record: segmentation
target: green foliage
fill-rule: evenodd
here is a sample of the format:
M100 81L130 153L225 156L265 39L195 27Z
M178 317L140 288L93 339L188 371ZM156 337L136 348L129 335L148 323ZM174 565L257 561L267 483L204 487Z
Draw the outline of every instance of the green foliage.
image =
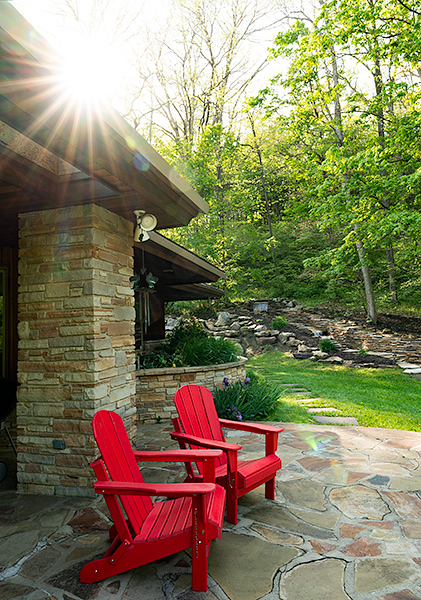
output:
M281 391L279 387L252 371L247 371L247 377L244 383L239 381L233 384L229 383L222 388L215 391L214 395L215 407L220 417L235 420L253 421L260 420L266 420L272 416L276 409L278 399Z
M176 301L167 303L166 308L166 313L170 315L177 316L187 315L199 318L206 319L210 318L216 314L216 312L221 310L225 307L221 299L216 300L210 299L203 299L205 300L187 301Z
M284 317L278 316L272 321L271 328L274 329L282 329L288 327L288 322Z
M292 27L279 33L270 52L273 61L281 59L281 73L273 78L256 97L248 100L244 122L233 122L228 128L220 124L207 127L191 146L175 143L158 149L209 203L210 211L194 219L188 226L168 233L171 238L224 269L228 278L219 284L225 291L224 300L291 296L308 303L325 302L368 304L361 269L368 266L377 304L389 296L389 273L394 272L400 300L418 306L421 299L421 150L421 86L414 75L421 53L421 20L418 9L419 1L379 0L369 3L364 0L327 0L321 4L313 21L296 21ZM395 263L392 272L385 252L393 247ZM363 248L362 254L357 251L357 244Z
M238 354L234 343L230 340L210 338L199 322L192 320L183 321L168 335L167 342L156 347L147 354L138 357L138 368L155 368L210 365L236 361Z
M336 344L329 339L323 339L319 342L318 346L321 351L326 352L333 352L337 350L337 348Z
M237 351L235 345L232 341L221 338L217 339L211 337L197 338L193 337L184 344L181 351L184 361L187 365L192 366L219 364L233 362L237 360Z

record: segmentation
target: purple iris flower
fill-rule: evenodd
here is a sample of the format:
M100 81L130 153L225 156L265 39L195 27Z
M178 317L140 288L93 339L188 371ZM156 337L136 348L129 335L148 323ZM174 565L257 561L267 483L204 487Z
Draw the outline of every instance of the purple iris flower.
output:
M244 385L251 385L251 382L250 377L246 377L244 381Z
M229 381L227 377L224 377L223 380L223 384L225 387L229 385Z

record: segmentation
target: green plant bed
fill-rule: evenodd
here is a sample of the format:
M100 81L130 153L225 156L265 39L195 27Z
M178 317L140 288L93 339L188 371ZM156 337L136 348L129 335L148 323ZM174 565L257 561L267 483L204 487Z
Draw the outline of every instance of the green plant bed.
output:
M137 367L141 369L172 367L201 366L234 362L238 360L238 353L235 345L232 341L210 337L198 322L193 320L189 320L180 323L169 335L166 342L156 347L145 355L138 356Z
M306 411L289 400L280 400L282 393L282 388L252 370L247 370L247 376L244 382L237 382L232 385L226 377L224 381L224 387L215 391L213 396L219 417L234 420L255 421L262 421L267 420L281 422L313 422L308 416Z
M249 364L261 374L281 384L301 383L313 396L321 399L312 403L313 406L338 408L343 416L355 417L361 426L367 426L415 431L421 431L421 381L408 375L397 369L382 369L366 368L352 369L337 365L316 363L306 360L297 361L280 352L275 352L250 359ZM280 400L293 402L295 398L285 392L281 394ZM310 416L308 422L312 422ZM297 404L298 396L295 399Z

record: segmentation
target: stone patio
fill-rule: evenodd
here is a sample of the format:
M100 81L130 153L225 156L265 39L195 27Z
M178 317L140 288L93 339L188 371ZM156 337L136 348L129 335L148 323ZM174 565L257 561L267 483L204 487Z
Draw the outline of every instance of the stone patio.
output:
M26 495L13 492L14 473L0 484L0 599L111 600L216 600L369 600L412 600L421 598L421 433L371 428L285 424L278 451L284 465L277 477L277 494L274 502L265 499L262 488L240 499L239 523L235 526L225 522L222 539L213 543L209 563L209 588L207 593L192 592L189 553L181 553L96 584L81 584L78 577L81 566L94 557L103 554L107 546L108 517L103 499ZM170 424L139 425L137 446L145 450L175 447L169 436ZM142 466L146 481L180 481L184 473L177 465ZM255 435L230 432L228 441L242 443L250 458L263 451L263 440Z

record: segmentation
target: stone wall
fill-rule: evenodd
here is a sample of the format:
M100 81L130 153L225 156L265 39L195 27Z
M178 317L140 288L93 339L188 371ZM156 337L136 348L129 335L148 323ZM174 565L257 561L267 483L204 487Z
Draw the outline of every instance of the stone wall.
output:
M18 491L62 495L92 495L93 474L89 464L98 454L92 433L92 416L100 408L117 410L124 419L131 437L135 436L135 422L134 301L129 279L133 272L133 224L95 205L20 214L19 233L19 335L18 378L20 382L17 410L18 446Z
M228 377L231 383L244 379L246 374L245 367L247 359L243 358L237 362L218 365L195 367L161 368L138 370L136 374L137 380L137 411L139 422L145 423L154 422L158 419L169 419L175 416L174 396L177 389L183 385L190 384L203 385L212 391L222 386L223 377Z

